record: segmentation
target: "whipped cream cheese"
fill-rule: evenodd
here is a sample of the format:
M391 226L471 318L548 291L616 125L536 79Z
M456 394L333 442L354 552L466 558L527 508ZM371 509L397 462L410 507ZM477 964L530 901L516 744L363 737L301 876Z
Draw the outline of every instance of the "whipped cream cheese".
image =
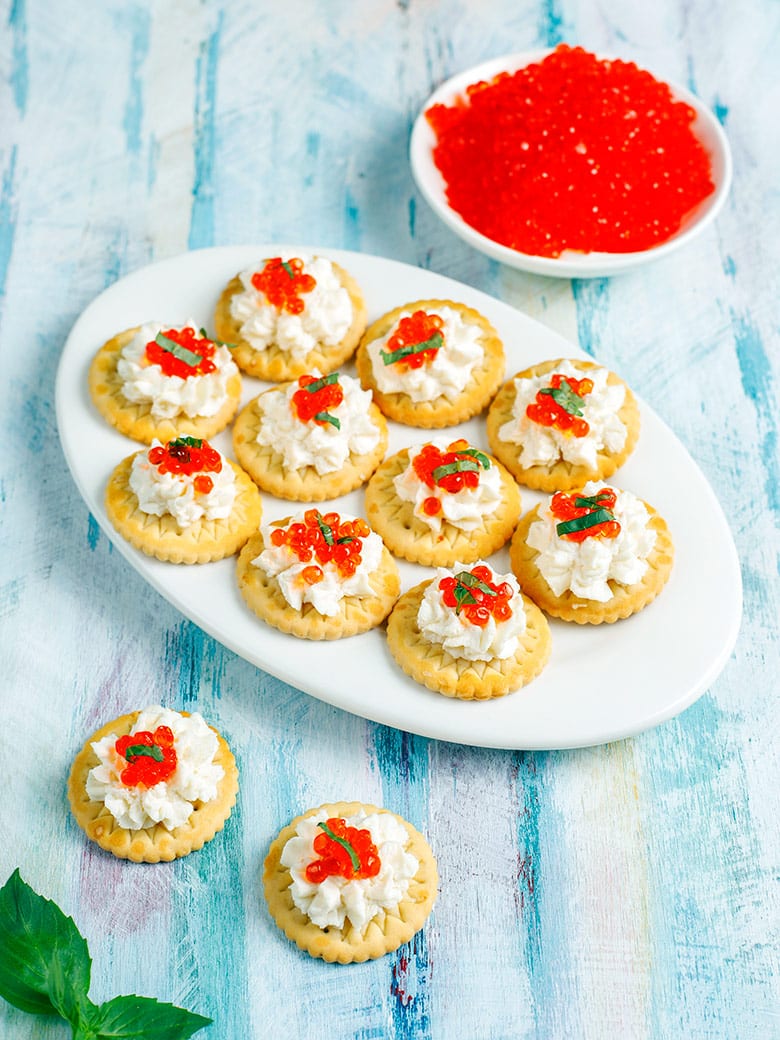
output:
M389 813L366 814L362 811L345 818L348 826L369 830L381 863L380 871L375 877L350 879L334 875L317 884L306 881L305 868L318 857L312 843L321 830L317 825L329 817L325 810L304 819L298 824L295 835L287 841L281 855L281 864L289 869L292 879L290 891L295 906L320 928L343 928L346 918L357 931L362 932L373 918L384 912L395 912L408 891L410 883L419 869L419 862L415 856L405 851L410 836L402 823Z
M334 616L339 613L341 602L346 596L369 597L377 595L370 585L370 577L380 566L384 547L381 537L373 531L362 539L361 561L351 577L342 577L333 561L318 565L323 573L323 580L311 585L303 580L302 571L317 561L302 562L292 550L285 545L277 547L271 544L270 535L275 528L269 523L261 526L264 543L268 547L250 562L276 581L287 603L294 609L300 611L305 603L310 603L322 616ZM290 523L303 522L303 514L293 518ZM342 520L352 520L357 518L342 514Z
M550 465L560 460L593 469L597 464L597 454L602 451L616 453L622 450L627 436L627 429L617 414L625 401L625 386L608 384L609 371L603 368L579 369L568 360L563 360L553 371L545 375L514 379L515 395L512 411L513 418L498 429L499 440L519 445L520 449L518 460L521 466ZM556 373L578 379L585 377L593 381L593 390L584 397L583 418L589 425L589 431L583 438L534 422L526 416L526 407L535 401L537 392L550 385L551 376Z
M183 414L191 418L213 416L221 409L228 397L228 381L239 372L227 347L217 344L212 360L216 367L214 372L184 377L164 374L159 365L148 361L145 355L146 345L159 334L173 326L156 323L148 323L143 325L121 352L117 364L117 373L122 382L122 394L131 403L150 403L152 416L159 419L169 419ZM188 327L197 331L199 326L190 320L176 330Z
M475 488L464 488L457 492L451 493L438 486L430 487L415 474L413 463L423 446L409 449L409 464L393 481L396 493L401 500L413 503L414 516L435 532L440 532L443 520L466 533L483 527L484 518L495 512L502 500L501 478L497 467L491 460L490 468L479 470L479 485ZM436 498L441 504L441 511L431 516L424 511L423 503L430 498ZM443 439L434 439L431 443L444 452L450 442Z
M483 561L470 564L456 563L452 569L439 568L423 594L417 616L417 624L421 634L428 642L440 645L453 657L474 661L486 661L508 658L516 652L527 623L521 591L513 574L498 574ZM513 614L507 620L497 622L492 615L485 626L471 624L465 616L444 605L439 585L440 580L463 571L469 571L478 566L488 566L491 571L491 584L498 585L504 582L511 586L513 593L508 602Z
M232 297L230 305L231 316L239 323L242 338L255 350L262 351L273 343L296 360L301 360L318 346L335 346L343 339L353 320L354 310L349 294L342 284L331 262L323 257L301 257L304 273L313 276L317 283L312 291L300 295L305 307L299 315L279 310L268 301L264 293L253 286L252 277L263 270L266 261L239 274L243 290Z
M281 456L285 469L298 470L312 465L319 475L335 472L341 469L351 455L366 455L375 448L380 438L380 431L370 418L369 407L372 401L372 392L362 390L357 380L345 375L339 375L339 383L344 395L343 403L329 409L329 413L339 419L339 429L330 423L304 422L297 417L291 400L299 388L296 380L285 390L271 391L261 396L258 403L262 410L260 427L256 439L258 444L270 447ZM314 369L311 374L319 378L320 373Z
M91 800L103 802L120 827L131 830L143 829L160 823L171 831L187 822L197 802L208 802L216 797L218 784L224 775L222 767L214 762L219 740L200 714L195 713L187 717L156 704L141 712L131 732L153 731L159 726L168 726L173 733L177 762L176 770L170 778L151 787L127 787L121 781L121 773L128 763L114 751L118 735L112 734L90 744L101 763L90 771L86 780L86 790Z
M384 364L380 352L386 348L387 342L395 332L401 320L412 315L413 309L403 311L386 335L369 343L367 349L378 389L384 393L404 393L415 402L431 401L441 397L452 401L460 395L470 380L472 371L485 355L480 341L483 331L478 325L468 323L460 312L448 307L443 307L427 313L436 313L443 321L444 344L436 353L434 358L417 369L401 369L397 363Z
M213 484L212 490L206 494L196 491L194 485L197 474L171 473L160 474L157 467L149 461L148 450L140 452L134 456L128 481L137 498L141 511L158 516L170 514L182 530L203 518L207 520L224 519L230 515L237 492L234 469L224 457L221 472L208 472ZM156 439L150 447L162 446Z
M612 598L609 579L629 587L641 581L648 567L647 559L656 543L656 532L648 527L650 515L642 501L629 492L616 490L616 503L612 512L621 526L620 533L613 539L593 536L577 543L556 534L556 525L560 522L550 511L551 498L541 506L539 518L530 525L526 542L540 554L534 562L554 594L559 597L568 590L582 598L603 602ZM590 481L583 489L584 496L594 496L606 485Z

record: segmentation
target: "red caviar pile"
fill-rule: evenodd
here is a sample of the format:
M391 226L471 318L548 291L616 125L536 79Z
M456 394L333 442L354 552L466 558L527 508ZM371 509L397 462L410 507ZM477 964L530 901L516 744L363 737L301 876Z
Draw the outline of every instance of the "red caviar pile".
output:
M437 351L444 345L443 320L439 315L428 313L422 310L417 310L410 316L402 317L394 333L388 338L385 349L379 352L385 365L396 364L400 370L418 369L435 358Z
M375 877L379 872L381 864L377 848L374 844L369 830L348 826L343 818L329 818L324 825L319 823L322 832L315 837L313 844L314 850L320 858L307 865L305 872L306 880L315 885L332 876L339 876L349 880Z
M339 429L340 425L338 418L331 415L329 410L339 406L344 400L343 390L338 381L338 373L333 373L325 377L319 378L312 375L299 376L298 383L299 389L293 394L292 403L294 413L301 422L315 421L323 425L329 423Z
M553 496L550 507L553 515L561 522L556 525L556 531L559 536L575 542L583 542L586 538L595 536L612 539L620 533L621 526L612 513L616 503L616 492L611 488L604 488L593 496L585 496L576 493L568 494L559 491Z
M413 459L413 471L420 481L430 488L439 488L448 493L455 494L464 489L477 489L481 471L490 467L489 458L477 449L471 448L465 439L459 439L449 444L446 450L442 451L433 444L426 444ZM435 517L441 510L441 502L438 497L430 496L423 501L422 508L427 515Z
M580 48L561 45L542 61L473 85L450 107L437 103L425 113L438 139L432 156L444 178L449 204L471 226L496 242L531 255L557 257L565 250L623 253L648 249L670 238L679 229L686 215L714 191L710 159L691 127L697 114L687 103L675 101L668 86L631 62L602 60Z
M185 379L192 376L198 376L215 372L217 367L212 359L216 349L214 342L202 335L198 335L192 327L186 327L180 330L170 329L160 332L155 339L146 343L145 356L150 363L159 365L166 376L178 376Z
M494 585L492 572L487 566L479 565L468 571L463 571L441 579L438 587L442 594L442 601L445 606L455 609L458 614L464 616L468 622L479 627L485 627L492 616L497 622L507 621L512 615L512 610L509 604L513 594L513 589L506 581Z
M168 726L158 726L153 733L149 731L142 731L120 737L115 744L115 750L118 755L129 763L121 772L120 779L125 786L131 787L140 786L151 787L170 778L177 768L177 756L174 746L174 734Z
M309 509L304 514L303 522L294 522L285 528L277 527L271 532L270 541L274 547L286 546L302 563L312 563L301 571L301 577L306 584L312 585L324 580L323 566L331 562L343 579L354 575L361 561L362 539L369 535L371 529L363 519L342 520L338 513L330 512L323 515L316 509Z
M163 446L156 446L149 449L148 458L162 476L167 473L187 475L197 474L194 479L193 484L195 491L201 494L209 494L213 488L213 481L207 473L219 473L222 469L222 456L207 441L197 438L185 436L174 439Z
M589 424L582 417L582 408L584 404L584 397L593 390L593 381L587 378L577 379L556 373L552 376L550 386L541 389L537 392L535 401L527 406L526 413L529 419L543 426L569 433L578 438L586 436L590 429Z
M280 310L286 311L291 314L301 314L306 303L300 298L300 294L312 292L316 284L316 279L311 275L303 271L303 261L298 258L284 260L279 256L267 261L262 271L254 273L251 280L253 287L264 293L269 302Z

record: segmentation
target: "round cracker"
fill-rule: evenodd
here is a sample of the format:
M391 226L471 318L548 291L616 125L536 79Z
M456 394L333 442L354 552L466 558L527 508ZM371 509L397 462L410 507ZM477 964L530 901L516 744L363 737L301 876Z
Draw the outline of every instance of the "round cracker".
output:
M526 615L526 627L515 654L503 660L471 661L453 656L440 645L430 642L422 636L417 623L417 616L424 592L433 579L429 579L412 588L400 598L388 620L387 631L388 646L395 660L407 675L430 690L453 698L469 700L486 700L503 696L526 685L540 673L549 659L551 648L551 634L546 618L534 603L523 596L523 604Z
M358 488L370 477L384 457L388 439L386 419L372 402L369 407L370 419L379 432L379 440L372 451L363 455L351 453L340 469L330 473L319 474L313 465L296 470L287 468L282 455L271 447L257 442L263 411L263 400L267 395L286 391L289 383L264 392L250 402L237 416L233 431L233 446L238 461L261 489L285 500L312 502L335 498Z
M397 565L384 545L379 568L370 576L369 582L376 595L366 597L346 596L341 600L339 613L331 617L320 614L310 603L304 603L300 611L291 607L284 597L277 581L251 562L264 550L263 533L257 533L249 540L240 553L237 564L237 577L240 590L251 610L265 622L282 631L300 638L315 640L332 640L358 634L369 630L381 624L390 612L400 592L400 578Z
M67 788L69 803L76 821L90 840L118 858L149 863L174 860L200 848L222 829L234 806L238 790L238 771L234 757L223 737L211 727L218 739L218 748L214 761L223 768L224 774L218 785L216 798L208 802L195 802L193 812L184 824L170 831L160 823L146 829L132 830L120 827L103 802L91 800L86 790L87 775L101 763L90 745L113 733L118 737L130 733L141 712L135 711L106 724L92 734L74 760L69 776Z
M654 600L667 582L673 566L674 548L670 531L664 519L648 503L643 502L650 515L649 527L656 531L656 543L647 559L648 567L641 581L631 586L625 586L611 579L607 582L613 594L610 600L603 602L582 598L567 590L560 596L555 596L535 563L540 553L526 543L530 526L539 516L540 505L535 507L521 519L510 546L510 558L512 569L524 593L549 615L564 620L584 624L612 623L635 614Z
M114 470L106 488L105 503L107 514L117 531L134 546L148 555L167 562L189 564L213 562L236 553L258 527L263 512L259 491L248 475L229 459L223 459L234 470L237 492L231 513L227 518L210 520L203 518L184 528L179 527L174 517L169 514L158 516L144 512L140 507L135 493L130 486L129 480L134 454L123 460Z
M449 300L426 299L405 304L390 311L369 326L362 338L356 356L357 371L364 389L371 389L377 404L385 415L403 424L423 428L442 428L460 423L479 413L487 406L500 384L504 374L505 360L503 344L492 324L479 312L463 304ZM387 335L403 314L419 309L430 312L444 307L458 311L466 322L477 326L481 329L480 341L483 351L482 360L474 366L467 384L456 400L452 401L442 395L431 401L416 402L406 393L384 393L378 388L367 347L370 343Z
M190 417L181 415L168 419L161 419L152 415L150 402L134 403L127 400L122 391L123 382L116 369L123 349L133 338L141 327L137 326L116 335L102 346L91 363L88 376L89 391L94 404L103 417L121 433L137 441L148 444L157 439L164 443L178 436L190 436L207 439L217 434L229 424L239 407L242 387L240 374L236 373L228 379L226 400L218 412L211 416Z
M330 260L335 274L349 295L353 311L351 324L338 344L331 346L319 344L300 360L295 359L277 344L272 342L264 350L258 350L242 338L240 325L231 312L231 299L245 290L239 276L234 277L222 291L215 310L215 331L219 338L233 345L232 356L240 368L249 375L262 379L276 382L292 379L316 369L325 375L335 370L352 356L365 329L367 318L367 310L361 289L351 275L339 265Z
M385 461L370 480L365 491L365 508L369 523L382 537L391 552L409 561L429 566L450 566L456 562L470 563L492 554L509 540L517 524L521 509L520 492L512 476L494 459L490 460L496 466L501 478L502 500L495 512L483 517L484 526L472 531L464 531L448 522L442 522L440 531L436 532L414 515L414 504L398 497L393 482L408 466L410 452L407 447Z
M393 951L409 940L422 928L431 912L437 895L438 873L436 862L428 842L416 828L403 818L373 805L356 802L335 802L312 809L292 820L273 841L264 863L263 876L264 893L271 916L285 935L313 957L344 964L374 959ZM359 933L346 918L344 927L320 928L294 905L290 889L293 880L289 869L281 864L281 854L288 840L293 837L300 821L324 811L331 817L347 818L362 810L367 814L387 813L403 824L409 836L405 851L415 856L420 865L396 911L383 910Z
M608 369L608 385L622 385L625 390L625 399L617 414L627 431L622 451L611 453L604 449L597 453L597 465L593 468L559 459L550 465L522 466L519 461L520 445L500 439L498 432L504 424L513 420L513 408L516 396L515 380L519 378L531 378L554 372L563 360L567 360L585 374L590 370L603 367L591 362L578 359L556 359L538 364L517 373L500 388L486 415L487 436L492 451L520 483L532 489L549 492L570 490L590 481L606 479L623 465L636 446L640 430L640 414L636 398L625 382Z

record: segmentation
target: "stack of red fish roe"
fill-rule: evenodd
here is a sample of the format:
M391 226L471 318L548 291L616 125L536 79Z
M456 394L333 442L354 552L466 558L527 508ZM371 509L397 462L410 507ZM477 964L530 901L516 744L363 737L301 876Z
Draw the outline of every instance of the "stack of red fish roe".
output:
M467 223L492 240L530 255L557 257L564 251L623 253L648 249L672 237L687 214L714 190L708 154L691 129L696 112L685 103L674 100L668 86L630 62L602 60L580 48L562 45L540 62L474 85L453 106L434 105L425 113L438 138L433 157L446 182L448 203Z

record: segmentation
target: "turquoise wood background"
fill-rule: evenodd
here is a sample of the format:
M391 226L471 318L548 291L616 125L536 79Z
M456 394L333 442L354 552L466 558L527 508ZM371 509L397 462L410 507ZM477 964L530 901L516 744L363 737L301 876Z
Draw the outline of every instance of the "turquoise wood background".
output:
M3 710L0 881L18 864L27 880L73 915L92 949L94 1000L132 991L183 1004L216 1019L204 1037L502 1040L613 1037L766 1040L780 1036L778 989L778 521L780 517L778 458L778 150L780 7L772 1L660 0L651 5L581 0L384 0L77 3L4 0L0 36L0 696ZM279 240L375 253L432 269L492 293L568 336L635 386L685 444L721 497L740 554L745 590L744 623L734 654L711 690L678 718L628 741L579 751L532 753L480 750L411 736L341 713L259 672L194 627L147 587L101 534L75 490L58 444L53 405L54 376L61 347L79 312L105 287L148 262L202 246ZM629 58L693 89L718 113L733 147L736 180L723 214L699 241L656 265L611 280L555 281L511 271L474 253L437 222L414 188L405 156L410 127L421 103L441 80L488 57L562 41ZM258 880L266 846L291 815L335 796L377 801L407 816L428 835L440 861L441 896L428 926L411 944L375 963L343 969L311 960L281 938L266 913ZM87 844L67 812L63 785L76 748L99 723L157 698L179 709L198 709L230 738L242 771L240 804L219 840L178 863L145 869L115 861ZM0 1034L8 1040L65 1036L58 1022L31 1019L0 1002Z

